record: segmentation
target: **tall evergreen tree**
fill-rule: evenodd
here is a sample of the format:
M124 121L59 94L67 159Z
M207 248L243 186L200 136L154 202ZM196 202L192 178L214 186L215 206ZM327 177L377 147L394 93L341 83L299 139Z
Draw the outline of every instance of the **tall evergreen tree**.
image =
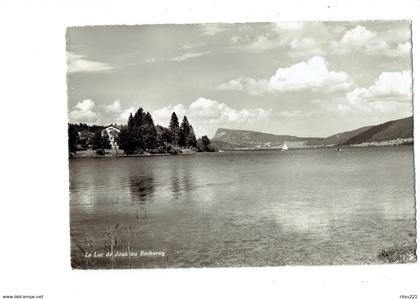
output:
M186 137L183 131L181 129L179 133L178 145L181 147L186 147Z
M134 128L134 119L132 113L130 113L128 121L128 130L133 130Z
M132 154L144 150L150 150L155 149L168 143L184 147L192 146L197 148L202 151L209 150L210 140L205 136L201 139L197 140L193 128L190 124L186 116L184 116L181 125L175 112L172 113L168 129L159 125L155 126L151 114L147 112L147 113L140 107L134 115L130 114L127 125L123 126L119 134L118 141L119 146L127 154Z
M142 134L143 132L143 145L145 149L155 149L157 146L157 133L152 117L149 112L147 112L143 119Z
M126 154L132 154L135 152L136 148L135 138L134 134L132 130L129 130L127 126L124 126L120 131L117 142L118 142L119 146L125 153Z
M144 113L142 107L140 107L137 111L134 116L134 126L138 128L142 126L143 122L143 117Z
M68 145L69 153L76 153L77 149L77 145L79 138L78 132L74 125L70 124L68 124Z
M173 112L171 116L170 124L169 125L169 129L171 133L172 137L171 143L177 145L179 144L180 132L180 130L178 118L175 112Z
M187 137L189 136L190 132L190 126L186 116L184 116L184 117L181 124L180 131L179 146L186 147L187 145Z
M133 131L132 133L136 150L140 149L144 149L143 136L143 125L145 114L141 106L134 115L133 120Z
M186 144L187 146L191 146L196 147L197 143L196 136L193 128L190 124L189 133L186 137Z
M192 126L190 125L186 116L184 116L180 129L181 134L180 135L180 146L184 146L186 147L193 146L195 147L197 143L195 134Z

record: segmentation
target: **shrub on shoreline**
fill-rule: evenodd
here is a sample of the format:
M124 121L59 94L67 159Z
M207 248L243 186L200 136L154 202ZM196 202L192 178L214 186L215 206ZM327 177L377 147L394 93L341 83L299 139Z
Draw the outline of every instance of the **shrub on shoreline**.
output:
M417 261L416 250L416 245L414 244L412 245L398 246L394 246L389 248L383 249L378 255L378 259L384 262L389 263L413 263Z

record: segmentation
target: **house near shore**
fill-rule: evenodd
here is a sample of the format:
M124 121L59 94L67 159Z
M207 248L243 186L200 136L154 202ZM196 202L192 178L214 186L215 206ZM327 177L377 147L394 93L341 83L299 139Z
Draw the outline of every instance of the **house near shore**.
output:
M117 127L110 125L101 131L101 135L104 136L106 136L107 135L110 142L111 148L116 151L118 151L119 147L117 143L117 139L119 132L120 134L120 129L117 128Z

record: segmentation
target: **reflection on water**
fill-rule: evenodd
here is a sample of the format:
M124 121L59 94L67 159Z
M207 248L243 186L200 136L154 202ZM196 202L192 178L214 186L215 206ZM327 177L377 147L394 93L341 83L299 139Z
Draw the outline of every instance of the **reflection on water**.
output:
M329 225L330 219L328 211L321 209L314 209L310 203L301 202L295 206L291 207L286 204L279 204L273 209L273 213L275 217L276 222L281 226L290 231L302 232L309 233L316 233L317 237L321 237L325 238L328 237ZM305 214L301 213L306 210Z
M415 216L413 146L398 147L349 148L341 152L323 149L280 151L251 151L151 157L96 159L78 159L70 161L71 227L75 239L83 243L86 238L93 240L98 248L104 243L104 232L118 224L118 246L126 246L130 243L131 248L163 250L167 252L167 260L141 258L131 261L137 267L257 266L295 264L338 264L377 263L377 253L385 247L413 242L415 238ZM72 256L76 257L78 248L72 240ZM128 267L125 263L116 267Z
M140 176L133 176L131 177L130 178L130 182L131 200L135 202L140 202L142 203L147 200L152 198L155 187L154 182L154 177Z

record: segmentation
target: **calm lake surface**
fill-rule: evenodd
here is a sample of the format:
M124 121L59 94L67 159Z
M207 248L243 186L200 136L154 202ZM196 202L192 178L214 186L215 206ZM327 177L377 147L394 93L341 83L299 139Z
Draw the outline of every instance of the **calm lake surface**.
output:
M73 266L83 268L122 268L252 266L348 264L380 263L376 255L384 248L413 243L416 239L413 152L413 146L387 146L383 147L345 148L341 153L328 148L312 149L293 149L286 152L275 150L245 151L168 156L98 158L70 159L70 206ZM121 252L134 251L165 251L165 256L149 257L82 258L84 250L105 252L110 239L115 241L113 249Z

